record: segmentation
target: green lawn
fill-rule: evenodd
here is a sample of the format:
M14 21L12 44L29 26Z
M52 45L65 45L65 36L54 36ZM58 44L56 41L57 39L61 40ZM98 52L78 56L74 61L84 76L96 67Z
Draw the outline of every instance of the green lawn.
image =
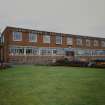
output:
M105 70L103 69L86 68L60 67L40 66L18 66L6 70L2 72L0 72L0 105L105 105Z

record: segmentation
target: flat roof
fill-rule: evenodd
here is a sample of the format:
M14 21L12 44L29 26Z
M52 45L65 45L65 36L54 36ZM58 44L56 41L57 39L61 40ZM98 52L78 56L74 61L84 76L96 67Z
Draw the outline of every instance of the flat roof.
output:
M65 33L52 32L48 31L38 30L30 29L18 27L7 26L2 33L2 34L8 29L17 29L22 31L33 32L45 33L49 34L53 33L54 34L60 34L64 35L75 36L79 38L80 37L84 38L88 38L101 39L101 40L104 39L105 41L105 38L99 37L90 36L78 35L71 34Z

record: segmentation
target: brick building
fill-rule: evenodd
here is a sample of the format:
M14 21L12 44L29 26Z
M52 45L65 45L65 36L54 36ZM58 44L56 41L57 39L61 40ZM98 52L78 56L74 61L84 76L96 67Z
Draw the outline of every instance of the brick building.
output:
M5 62L20 63L41 64L45 64L54 62L58 59L67 58L70 60L76 59L77 60L87 61L92 59L101 58L105 58L105 38L101 38L84 36L68 34L51 32L34 30L28 29L19 28L13 27L5 27L7 28L3 31L1 39L3 40L3 48L2 52L3 52L2 58Z

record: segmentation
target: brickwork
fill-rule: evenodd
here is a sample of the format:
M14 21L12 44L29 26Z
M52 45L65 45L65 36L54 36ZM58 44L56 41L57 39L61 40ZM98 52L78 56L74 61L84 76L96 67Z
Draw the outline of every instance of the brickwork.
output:
M16 63L21 64L27 64L25 63L30 64L49 64L53 63L57 60L62 59L65 57L63 56L9 56L9 62L12 63L18 64Z
M27 29L11 27L7 27L2 34L3 36L4 34L4 41L5 39L4 46L4 61L7 62L12 62L10 61L18 62L23 63L21 62L25 63L27 60L27 63L40 63L38 62L44 63L52 61L53 58L60 59L58 58L62 58L62 56L58 57L59 56L56 56L52 58L52 56L46 56L38 57L40 56L28 57L29 56L25 57L21 57L19 56L20 57L13 56L15 57L9 56L9 47L10 45L21 46L30 46L39 47L56 48L77 48L88 49L92 49L97 50L97 49L101 50L105 50L105 47L102 47L101 45L101 41L104 40L105 42L105 38L100 38L84 36L75 35L71 35L72 41L72 45L67 45L67 35L69 34L59 33L52 32L40 31ZM13 41L13 32L14 32L17 31L22 32L22 41ZM30 32L35 32L37 35L37 42L29 42L29 33L32 33ZM43 42L43 36L45 35L50 35L51 37L51 39L50 44L44 43ZM56 44L56 35L59 34L62 36L62 44ZM78 46L77 43L77 38L81 38L82 40L82 46ZM94 47L94 42L92 41L97 40L98 40L99 43L97 47ZM90 41L90 46L86 46L86 40L89 39ZM81 59L86 58L84 59L89 59L92 57L88 58L90 57L81 57ZM94 57L92 58L96 58L98 57ZM103 57L105 57L104 55Z

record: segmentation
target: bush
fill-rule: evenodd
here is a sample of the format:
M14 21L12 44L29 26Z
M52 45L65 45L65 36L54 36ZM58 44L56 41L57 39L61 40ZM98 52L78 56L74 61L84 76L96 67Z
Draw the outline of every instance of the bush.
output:
M69 60L65 58L66 59L57 60L55 64L53 65L60 66L67 66L80 67L88 67L88 62L78 61L69 61Z
M71 61L70 64L70 66L79 67L87 67L88 66L88 62L84 61L86 62L82 61Z
M69 65L69 63L68 59L64 58L66 59L61 59L56 61L54 64L54 65L59 66L65 66Z
M1 62L0 65L0 70L1 70L12 67L9 63L5 63Z

